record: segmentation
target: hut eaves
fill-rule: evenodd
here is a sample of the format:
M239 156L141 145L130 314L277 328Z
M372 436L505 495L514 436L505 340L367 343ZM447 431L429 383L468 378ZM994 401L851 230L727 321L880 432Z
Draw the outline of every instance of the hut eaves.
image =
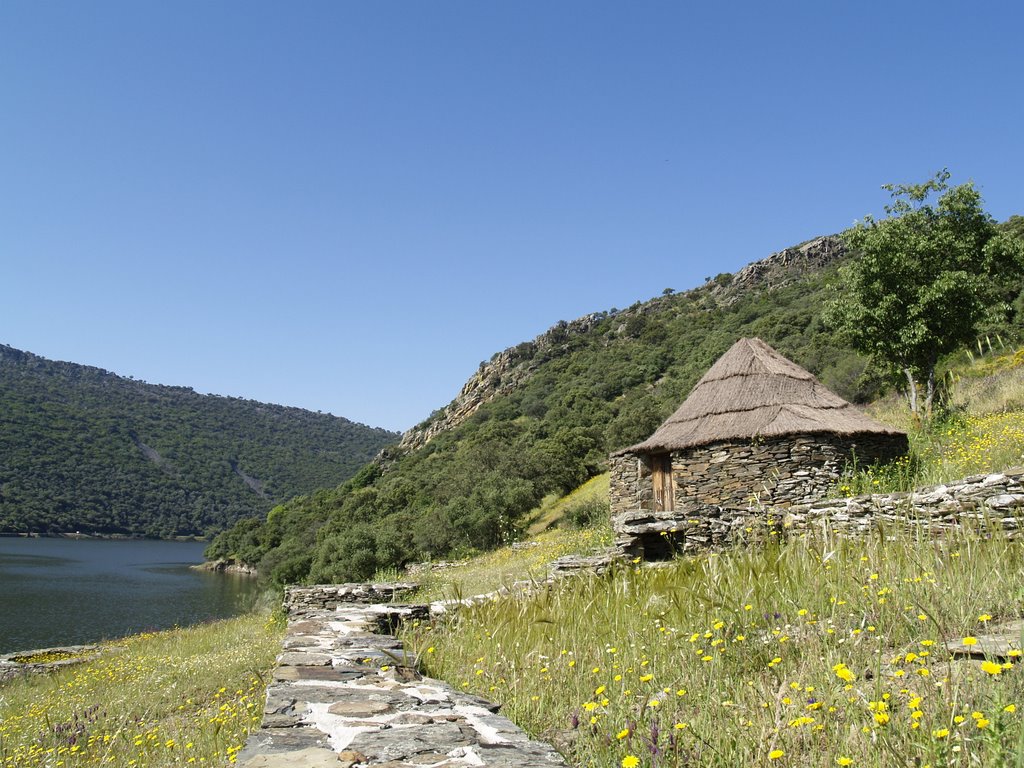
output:
M653 453L679 450L724 441L819 433L849 436L860 434L898 435L902 433L871 418L821 384L812 374L781 355L766 343L756 338L744 338L736 342L703 376L677 411L664 422L650 438L618 453Z

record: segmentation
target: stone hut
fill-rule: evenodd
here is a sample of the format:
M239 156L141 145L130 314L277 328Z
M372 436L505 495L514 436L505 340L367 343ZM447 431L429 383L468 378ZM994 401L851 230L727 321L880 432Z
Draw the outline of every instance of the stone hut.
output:
M728 542L734 527L762 507L784 508L825 498L851 459L865 465L893 459L907 452L907 434L875 421L822 385L814 376L757 338L738 340L704 375L678 410L663 423L649 439L611 455L610 505L619 548L626 554L652 560L669 558L673 552Z

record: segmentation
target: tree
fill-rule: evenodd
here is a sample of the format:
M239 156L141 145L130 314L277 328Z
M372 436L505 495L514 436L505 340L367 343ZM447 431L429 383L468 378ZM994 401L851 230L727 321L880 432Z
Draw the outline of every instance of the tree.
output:
M879 221L869 216L842 234L845 243L858 257L840 270L836 298L827 305L824 318L858 350L869 355L897 378L903 378L910 407L916 417L930 417L936 394L936 368L940 358L974 339L980 322L993 310L1004 309L999 300L998 283L1020 273L1024 259L1020 242L997 230L994 220L983 210L981 196L971 182L950 188L947 182L951 175L945 169L921 185L884 185L894 201L885 207L888 218ZM939 195L936 204L929 202L932 195Z

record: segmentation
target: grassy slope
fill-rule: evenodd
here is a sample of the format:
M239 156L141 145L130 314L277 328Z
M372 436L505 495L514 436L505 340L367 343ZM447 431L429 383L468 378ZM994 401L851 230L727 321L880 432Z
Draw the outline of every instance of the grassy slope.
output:
M557 740L575 765L752 765L1009 765L1024 761L1024 676L1015 667L951 661L942 641L981 634L994 625L1019 617L1024 593L1024 560L1019 545L1000 536L981 538L962 536L936 542L926 539L779 542L763 550L736 551L681 560L661 569L624 568L610 577L574 579L532 596L519 594L462 611L452 623L417 629L409 638L423 652L430 673L504 704L506 712L533 733ZM847 483L874 489L893 481L939 481L1020 463L1024 448L1024 413L1002 409L1018 402L1021 355L988 356L954 372L959 379L953 399L963 410L939 429L915 435L917 476L865 472ZM507 550L461 565L452 581L490 588L519 575L505 565L523 560ZM563 528L544 532L538 552L567 551L581 536ZM898 416L895 404L882 403L875 412ZM434 581L432 592L444 592L444 584Z
M0 686L0 766L7 768L33 768L37 766L112 766L120 768L205 765L222 766L233 762L249 731L261 722L266 683L280 646L284 623L267 615L255 614L191 628L131 637L108 645L109 652L97 660L49 674L19 678Z

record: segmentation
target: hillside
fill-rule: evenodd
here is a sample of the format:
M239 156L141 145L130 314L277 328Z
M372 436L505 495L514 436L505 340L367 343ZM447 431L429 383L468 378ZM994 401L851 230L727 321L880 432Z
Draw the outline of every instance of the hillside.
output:
M696 289L663 295L625 309L593 313L572 322L559 322L538 338L496 354L471 377L454 401L405 434L400 444L343 486L293 501L274 511L265 523L249 521L218 537L206 554L256 565L276 581L343 581L367 578L378 568L490 549L518 536L526 514L546 496L568 492L604 469L607 453L645 438L683 400L702 373L739 337L758 336L816 376L848 401L864 402L878 395L886 384L864 359L839 342L821 321L822 306L838 287L829 283L847 256L837 237L821 237L777 253L734 274L719 274ZM1018 313L1009 305L993 327L1008 337L1019 335ZM1016 297L1022 286L1003 286Z
M70 532L167 536L210 534L246 517L263 516L276 504L319 487L338 485L398 436L327 414L233 398L197 394L191 389L154 385L121 377L97 368L49 360L0 344L0 532Z

